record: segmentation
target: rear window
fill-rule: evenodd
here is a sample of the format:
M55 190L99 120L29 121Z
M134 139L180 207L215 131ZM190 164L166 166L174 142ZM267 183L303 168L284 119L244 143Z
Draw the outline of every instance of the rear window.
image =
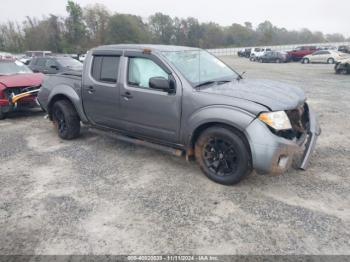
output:
M103 82L112 83L116 83L117 81L119 66L120 57L118 56L94 56L92 68L92 72L91 73L93 78L98 81Z

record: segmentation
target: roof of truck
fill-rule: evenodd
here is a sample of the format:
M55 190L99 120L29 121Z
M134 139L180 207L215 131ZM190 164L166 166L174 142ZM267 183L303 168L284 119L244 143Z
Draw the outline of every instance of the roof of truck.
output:
M115 45L106 45L95 48L95 50L116 50L114 49L121 50L139 50L150 49L155 51L166 52L172 52L189 50L193 51L195 50L199 50L198 48L182 46L168 45L162 45L142 44L117 44Z

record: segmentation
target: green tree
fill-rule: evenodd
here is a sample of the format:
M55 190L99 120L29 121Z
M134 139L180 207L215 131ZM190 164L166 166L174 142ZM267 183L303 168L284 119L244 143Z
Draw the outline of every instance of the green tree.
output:
M225 37L223 29L220 25L210 22L212 23L205 23L201 25L203 31L202 36L200 40L199 46L202 48L212 48L223 47L225 44Z
M105 6L101 4L94 4L96 5L85 7L84 10L84 20L87 26L87 29L89 33L90 45L91 46L97 46L105 43L107 39L107 34L108 26L110 18L110 14Z
M273 43L274 32L274 28L271 22L267 21L264 22L259 24L257 30L258 34L260 34L260 38L259 42L263 45L268 45Z
M20 25L14 22L9 21L9 22L0 25L0 50L4 51L13 52L19 52L24 50L24 39Z
M107 32L108 38L106 42L110 44L127 43L147 43L150 41L147 30L147 26L145 25L140 17L132 15L120 14L116 14L111 16L109 22Z
M69 0L67 3L66 10L68 12L68 16L65 21L66 29L67 30L66 35L67 41L69 45L71 45L70 49L72 50L70 51L80 52L80 50L85 43L86 37L86 27L83 20L83 11L81 7L78 3L76 3L73 1Z
M154 42L159 43L166 44L170 44L173 40L175 36L174 35L175 30L173 20L170 16L162 14L163 13L157 13L149 17L149 26L150 30L153 35L154 39Z

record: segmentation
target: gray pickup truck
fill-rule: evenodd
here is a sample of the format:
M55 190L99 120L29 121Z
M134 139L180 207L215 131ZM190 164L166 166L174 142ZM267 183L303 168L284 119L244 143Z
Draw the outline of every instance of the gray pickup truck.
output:
M72 72L48 77L44 82L38 96L38 101L57 128L58 134L62 139L73 139L79 136L81 122L102 133L115 134L118 138L175 153L181 153L189 159L195 159L204 173L211 179L222 184L235 184L254 169L259 173L284 173L294 162L299 169L306 169L320 132L316 117L306 102L305 94L301 89L268 80L247 80L216 57L201 49L187 47L148 45L111 45L94 48L87 55L82 73Z

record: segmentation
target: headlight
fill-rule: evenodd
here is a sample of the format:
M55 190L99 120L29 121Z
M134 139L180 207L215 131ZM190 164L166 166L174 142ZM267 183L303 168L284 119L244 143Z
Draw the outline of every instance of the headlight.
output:
M278 111L276 112L271 112L263 113L259 115L259 119L266 124L276 130L284 130L291 129L292 127L289 119L287 115L284 111Z

